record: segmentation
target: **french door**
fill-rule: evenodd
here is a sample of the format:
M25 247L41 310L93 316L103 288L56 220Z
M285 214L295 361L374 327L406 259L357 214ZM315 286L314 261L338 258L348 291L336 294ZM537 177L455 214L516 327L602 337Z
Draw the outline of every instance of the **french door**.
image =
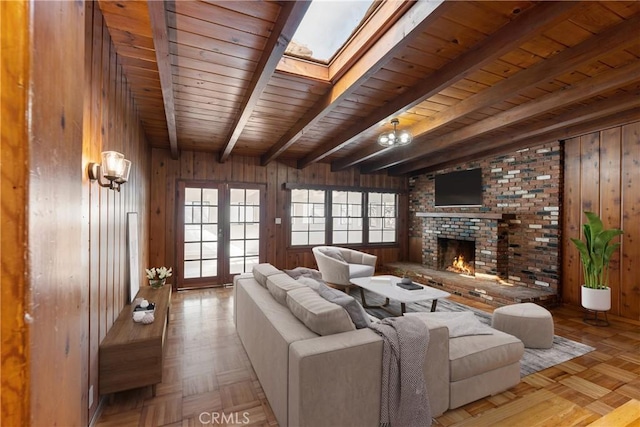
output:
M264 208L265 189L263 185L192 182L179 182L178 188L177 243L177 254L176 273L178 289L217 286L232 282L234 275L251 271L253 266L259 263L264 256L264 239L261 240Z

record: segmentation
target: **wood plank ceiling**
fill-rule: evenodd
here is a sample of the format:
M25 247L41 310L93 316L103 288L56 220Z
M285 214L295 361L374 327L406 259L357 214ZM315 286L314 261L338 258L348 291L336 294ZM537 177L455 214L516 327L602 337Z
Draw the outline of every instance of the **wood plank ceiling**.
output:
M238 1L98 1L152 146L169 148L175 158L180 150L217 151L222 162L231 154L259 156L264 165L277 159L303 168L315 162L331 162L334 171L357 166L364 173L384 172L399 174L430 170L505 150L526 147L531 140L563 138L640 118L640 1L533 2L529 1L384 1L349 47L327 67L282 55L307 8L308 2ZM394 116L400 119L400 128L413 132L414 140L409 146L384 149L375 142Z

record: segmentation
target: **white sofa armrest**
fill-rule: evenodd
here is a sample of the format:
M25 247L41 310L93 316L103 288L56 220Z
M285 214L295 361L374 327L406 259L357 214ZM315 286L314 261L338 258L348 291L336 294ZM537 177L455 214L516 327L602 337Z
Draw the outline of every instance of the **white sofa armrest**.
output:
M382 339L369 328L293 342L289 348L289 371L288 424L292 426L333 426L338 425L361 426L379 426L382 356ZM430 391L430 402L433 416L439 416L447 410L449 403L449 341L447 328L442 326L434 327L428 325L430 332L430 343L423 363L427 387Z
M373 426L379 423L382 347L382 339L370 329L363 329L294 342L289 348L288 426L334 426L338 425L361 426Z
M362 264L369 265L374 267L376 266L377 256L365 253L361 253L362 255L362 259L360 263Z

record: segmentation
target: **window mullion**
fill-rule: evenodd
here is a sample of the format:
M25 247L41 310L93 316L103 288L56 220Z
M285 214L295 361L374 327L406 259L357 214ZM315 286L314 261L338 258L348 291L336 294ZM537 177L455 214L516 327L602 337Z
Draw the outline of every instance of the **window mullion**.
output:
M325 240L327 243L327 245L333 245L333 210L332 203L333 191L328 189L325 193L325 227L326 229Z
M362 207L363 211L362 214L363 228L362 226L363 240L362 238L364 244L369 244L369 209L368 198L369 192L362 192Z

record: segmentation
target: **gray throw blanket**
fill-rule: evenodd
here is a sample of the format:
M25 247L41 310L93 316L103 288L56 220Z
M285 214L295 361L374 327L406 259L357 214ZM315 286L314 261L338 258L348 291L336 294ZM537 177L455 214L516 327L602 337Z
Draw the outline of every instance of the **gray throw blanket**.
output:
M386 318L369 326L383 338L382 378L380 423L382 426L403 427L419 427L430 426L432 422L430 405L424 377L423 366L429 341L429 330L421 319L411 316Z

